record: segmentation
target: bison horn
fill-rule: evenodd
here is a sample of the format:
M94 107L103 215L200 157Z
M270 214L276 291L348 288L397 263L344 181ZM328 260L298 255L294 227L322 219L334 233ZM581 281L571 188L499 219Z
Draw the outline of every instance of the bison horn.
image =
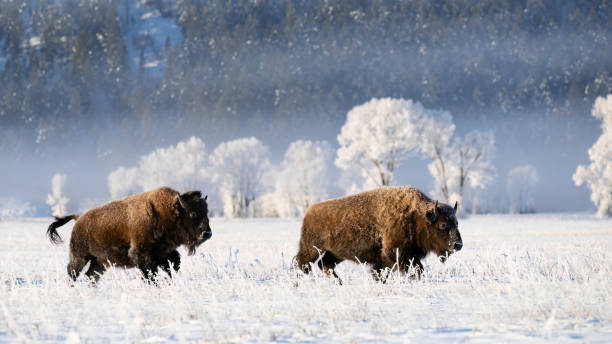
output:
M458 203L456 200L454 207L454 210L456 213L457 209Z
M183 200L181 196L179 194L178 199L178 200L180 204L183 209L187 209L188 206L187 205Z
M204 200L205 201L207 201L208 195L205 195Z
M438 215L438 201L437 199L435 205L434 210L434 214L436 218Z

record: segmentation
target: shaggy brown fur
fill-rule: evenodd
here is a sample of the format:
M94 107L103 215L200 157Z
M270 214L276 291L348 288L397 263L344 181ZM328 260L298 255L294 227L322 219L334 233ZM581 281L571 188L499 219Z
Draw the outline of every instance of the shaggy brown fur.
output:
M85 275L96 281L110 264L127 268L138 267L147 279L153 279L159 266L170 275L171 268L178 272L181 257L176 249L183 244L188 248L190 255L194 254L197 247L212 236L209 224L206 198L202 199L200 191L192 191L181 194L167 187L163 187L154 190L138 194L91 209L81 216L74 215L58 218L49 226L47 233L51 241L56 244L62 241L56 229L72 219L76 220L70 240L70 258L67 269L69 275L74 281L87 262L92 262Z
M310 263L316 263L327 274L338 263L344 260L352 260L371 264L379 278L384 268L393 268L397 263L400 271L405 272L412 266L419 275L422 268L421 261L430 251L444 258L463 246L455 213L457 204L453 207L435 202L418 190L410 187L385 187L354 195L326 201L312 205L307 210L303 221L296 263L299 268L308 273L310 269Z

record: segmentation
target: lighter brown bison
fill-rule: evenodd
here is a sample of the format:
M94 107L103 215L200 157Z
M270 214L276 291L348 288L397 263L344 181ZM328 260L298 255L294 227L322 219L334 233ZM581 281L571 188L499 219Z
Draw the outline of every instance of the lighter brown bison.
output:
M375 271L375 277L382 278L384 269L396 266L404 273L412 266L419 277L423 267L421 261L428 253L433 252L443 260L449 255L463 247L456 217L457 204L453 207L433 201L417 189L409 187L385 187L351 196L326 201L312 205L307 209L302 226L298 252L296 258L297 267L306 273L310 271L310 263L315 263L327 274L331 273L337 278L332 269L342 260L350 260L369 263Z
M62 241L56 229L73 219L77 221L73 228L70 243L70 257L67 269L69 275L74 281L89 261L90 265L85 275L96 282L109 265L128 268L138 267L146 279L153 279L159 266L170 275L171 268L178 272L180 264L180 255L176 249L183 244L188 248L189 255L193 255L197 247L213 235L209 224L206 197L202 199L200 191L192 191L181 194L171 188L164 187L138 194L93 208L81 216L71 215L59 218L48 227L47 233L51 241L56 244Z

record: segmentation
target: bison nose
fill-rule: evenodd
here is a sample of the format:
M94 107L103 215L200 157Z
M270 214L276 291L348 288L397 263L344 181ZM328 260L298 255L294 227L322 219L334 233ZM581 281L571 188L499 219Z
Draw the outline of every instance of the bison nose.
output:
M454 247L455 251L458 251L462 249L463 245L462 241L459 241L455 243Z
M209 230L203 233L203 239L206 240L210 239L212 236L212 231Z

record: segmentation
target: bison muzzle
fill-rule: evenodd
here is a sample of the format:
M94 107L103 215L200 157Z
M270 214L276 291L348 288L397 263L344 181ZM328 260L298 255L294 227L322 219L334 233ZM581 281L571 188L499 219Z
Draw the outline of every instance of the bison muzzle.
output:
M385 270L396 267L403 273L413 270L419 277L423 268L421 261L428 253L435 253L443 263L449 255L461 249L463 245L456 216L457 202L454 207L433 201L417 189L409 187L385 187L374 190L315 204L307 209L302 226L298 252L296 258L297 267L306 273L310 271L311 264L315 264L326 273L338 277L333 271L334 266L345 259L370 264L375 272L374 276L384 281Z
M74 281L89 261L90 265L85 275L96 282L109 265L127 268L138 267L146 279L153 280L159 266L171 276L171 268L178 272L180 265L180 255L176 248L182 245L186 247L189 255L193 255L198 246L210 238L212 233L209 223L207 197L201 198L201 191L191 191L180 194L171 188L164 187L138 194L93 208L81 216L71 215L59 218L48 227L47 233L51 241L56 244L62 241L56 229L71 220L76 220L70 240L70 257L67 269L69 275Z

